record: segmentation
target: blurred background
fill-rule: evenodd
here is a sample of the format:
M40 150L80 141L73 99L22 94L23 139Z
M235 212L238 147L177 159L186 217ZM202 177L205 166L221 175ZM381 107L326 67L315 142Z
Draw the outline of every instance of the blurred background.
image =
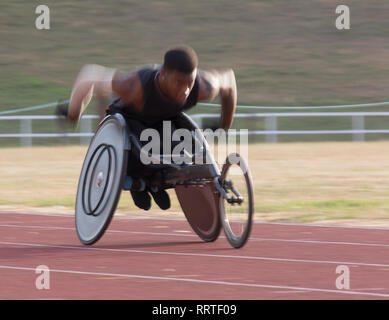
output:
M50 10L50 30L35 29L36 8L42 2L22 0L16 1L3 0L0 5L0 115L54 115L54 106L31 111L3 114L9 110L47 104L68 99L76 76L84 64L93 63L129 71L146 64L162 62L164 52L172 45L187 44L196 49L202 69L231 68L235 70L238 87L238 104L245 106L318 106L360 104L389 101L389 3L381 0L354 0L346 3L332 0L254 1L245 0L237 1L137 1L125 0L110 2L88 0L80 1L44 1ZM388 132L362 135L343 134L281 135L276 136L254 135L249 138L258 153L251 162L259 170L280 175L259 178L257 195L270 203L257 210L263 213L287 212L294 205L296 213L306 211L306 217L314 210L321 212L343 212L348 210L364 214L367 209L359 201L362 195L367 198L361 200L375 208L379 198L381 207L377 215L386 215L388 206L382 188L375 187L386 180L381 170L387 161L385 148ZM76 184L87 141L80 147L80 138L34 138L30 140L15 138L0 138L0 151L4 173L2 182L8 187L8 194L4 189L0 203L18 202L9 186L17 178L32 187L36 185L28 175L11 176L6 182L9 166L18 162L18 149L4 149L25 144L37 146L75 145L74 149L57 149L55 161L59 163L67 150L77 165L71 162L61 162L61 167L70 169L54 179L52 187L58 188L54 181L60 179L65 186L60 200L48 191L45 200L26 197L25 204L73 206L73 191L68 191ZM356 128L389 130L388 117L372 116L357 119L350 117L293 117L277 118L276 126L262 117L236 118L233 127L259 131L274 128L281 130L349 130ZM23 128L16 120L1 120L0 133L18 133L24 130L39 133L74 132L73 128L61 129L56 121L35 120ZM335 26L336 8L341 3L350 7L351 30L338 30ZM389 106L379 105L362 108L312 109L306 112L385 112ZM349 160L332 158L346 149L353 161L361 155L374 156L353 167L346 167ZM243 108L236 111L242 113L267 113L300 112L303 110L255 109ZM209 106L196 106L189 113L218 113L219 109ZM361 179L342 189L336 189L352 174ZM365 150L354 140L378 142ZM313 143L302 145L298 144L283 148L281 142L297 143L302 142ZM311 174L306 180L296 172L310 172L306 166L311 168ZM46 158L42 159L43 150L36 157L42 167ZM97 114L92 102L86 114ZM203 119L203 126L212 125L213 119ZM290 190L297 180L301 189ZM346 144L325 145L332 141L340 141ZM18 175L25 162L17 164ZM372 174L364 180L360 172ZM46 174L49 181L56 170ZM290 170L290 175L282 173L282 168ZM339 180L330 182L324 179L335 177ZM313 180L304 187L301 181ZM344 176L336 175L333 170L339 170ZM17 196L20 201L24 191L20 191ZM279 206L281 197L286 205ZM261 142L280 142L275 145ZM320 181L319 174L326 174ZM10 160L13 153L17 159Z
M1 3L0 18L1 23L0 36L0 111L44 104L68 99L75 77L84 64L95 63L129 72L145 64L160 63L167 48L182 42L191 46L198 52L201 68L233 68L236 73L239 93L238 105L295 106L359 104L389 100L389 46L387 33L389 29L389 3L378 0L369 1L355 0L349 3L351 22L351 30L337 30L335 26L337 1L328 0L260 1L152 1L125 1L105 2L89 0L81 1L45 1L50 10L50 30L39 30L35 29L36 7L42 2L36 1L5 1ZM337 129L348 128L350 118L327 119L314 118L308 122L297 119L281 119L280 127L286 130L319 128ZM346 139L350 136L301 136L279 137L287 140ZM264 128L263 118L251 120L244 123L236 122L236 126L259 130ZM385 119L369 118L366 126L372 129L386 123ZM206 107L198 107L191 112L215 112L219 110ZM53 108L33 112L35 114L52 112ZM50 121L38 122L32 126L46 126ZM368 135L368 140L387 137ZM367 111L382 111L381 106ZM259 112L251 109L239 112ZM358 108L346 111L362 111ZM90 107L89 113L96 112ZM7 124L1 123L2 129Z

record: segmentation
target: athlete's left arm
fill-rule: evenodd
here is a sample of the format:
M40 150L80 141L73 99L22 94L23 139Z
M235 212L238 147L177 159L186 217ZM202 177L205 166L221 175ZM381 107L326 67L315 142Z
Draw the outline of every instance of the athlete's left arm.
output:
M198 101L209 101L214 99L219 96L221 100L221 108L220 127L227 130L231 127L236 107L237 99L237 91L235 75L233 70L231 69L224 71L208 71L198 70L199 80L199 88Z

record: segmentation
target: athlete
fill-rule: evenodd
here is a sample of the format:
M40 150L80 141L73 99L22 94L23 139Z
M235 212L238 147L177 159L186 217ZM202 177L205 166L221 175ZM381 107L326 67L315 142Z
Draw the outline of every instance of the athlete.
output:
M125 117L139 123L141 128L159 128L164 120L172 119L180 113L196 105L198 101L210 101L220 96L221 112L219 127L227 131L231 126L236 106L237 96L236 82L233 70L229 69L221 71L211 70L207 71L198 69L198 57L194 50L187 46L179 46L168 50L165 54L163 64L146 67L127 73L97 65L87 65L82 68L74 84L67 114L67 119L72 122L77 122L89 103L93 95L101 96L109 96L114 95L118 97L108 108L107 112L120 111ZM131 191L134 202L139 207L145 210L149 210L151 206L151 195L160 208L165 210L170 208L170 199L165 190L154 192L148 189L144 191Z

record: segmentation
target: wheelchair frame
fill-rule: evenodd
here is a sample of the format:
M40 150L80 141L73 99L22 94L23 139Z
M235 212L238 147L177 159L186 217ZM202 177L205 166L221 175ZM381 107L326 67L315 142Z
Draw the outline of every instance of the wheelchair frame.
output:
M139 160L143 150L138 138L131 130L123 115L118 112L105 117L101 122L89 147L80 176L77 195L76 208L76 227L78 236L82 243L89 245L98 241L104 233L110 222L115 211L122 190L134 190L141 191L148 188L154 191L174 188L183 211L192 228L200 238L207 242L214 241L218 238L222 225L221 219L224 215L224 206L220 204L225 199L229 199L220 182L221 173L210 151L204 135L192 135L195 143L199 143L202 157L207 157L210 163L200 164L188 164L160 163L163 158L153 160L159 164L142 165L149 171L146 176L135 179L127 175L133 159ZM188 115L181 113L176 120L181 128L189 129L193 133L199 127ZM249 229L251 229L252 212L249 218ZM243 243L236 245L230 242L234 247L241 247L247 239ZM192 159L200 155L192 154Z

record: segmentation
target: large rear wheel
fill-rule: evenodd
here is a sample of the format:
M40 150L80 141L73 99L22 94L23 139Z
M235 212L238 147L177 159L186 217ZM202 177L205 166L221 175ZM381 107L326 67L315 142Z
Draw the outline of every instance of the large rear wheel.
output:
M115 211L120 195L125 175L125 170L127 163L127 150L125 150L125 135L124 125L118 116L109 116L101 124L92 140L86 155L80 176L77 194L75 216L76 228L79 239L83 244L90 245L99 240L104 233L110 222Z

